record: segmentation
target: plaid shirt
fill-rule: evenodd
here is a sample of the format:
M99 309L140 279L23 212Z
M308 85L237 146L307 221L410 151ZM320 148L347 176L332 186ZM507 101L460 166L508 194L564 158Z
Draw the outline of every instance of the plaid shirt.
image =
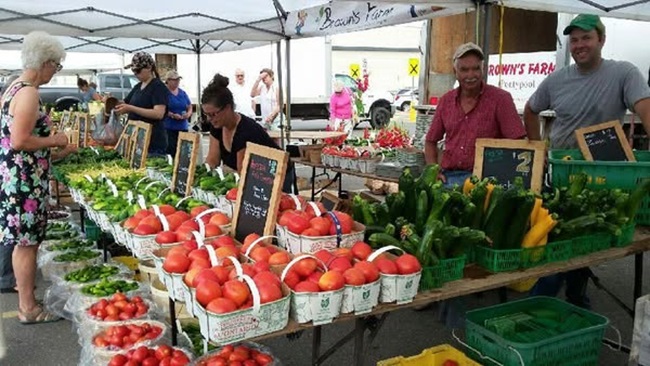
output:
M436 143L445 137L445 147L443 152L441 165L444 170L457 170L472 171L474 166L475 150L475 142L477 138L499 138L518 139L527 136L522 120L519 116L511 96L508 92L493 86L484 83L477 104L468 114L464 112L460 104L460 89L456 88L443 95L439 101L433 121L426 136L426 141Z

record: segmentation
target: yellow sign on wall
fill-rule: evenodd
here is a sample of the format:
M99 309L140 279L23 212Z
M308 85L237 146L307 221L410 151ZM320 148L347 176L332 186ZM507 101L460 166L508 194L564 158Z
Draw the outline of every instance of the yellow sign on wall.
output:
M350 64L349 69L349 74L353 79L357 79L361 78L360 67L360 65L358 64Z
M419 72L419 58L409 58L408 65L408 75L413 77L418 76Z

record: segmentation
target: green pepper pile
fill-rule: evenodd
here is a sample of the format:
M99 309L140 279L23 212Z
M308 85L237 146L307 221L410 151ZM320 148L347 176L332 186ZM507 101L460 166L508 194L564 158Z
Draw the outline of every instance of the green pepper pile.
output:
M93 265L84 267L84 268L67 273L64 277L65 280L69 282L81 283L85 283L102 279L110 277L115 275L120 272L118 267L104 264L105 265Z
M77 249L90 247L94 245L94 241L87 240L71 239L52 245L46 247L46 251L61 251Z
M55 262L74 262L92 259L102 254L100 252L86 249L80 249L78 250L64 253L56 256L53 260Z
M81 288L81 293L87 295L98 297L103 297L112 295L118 292L124 293L135 290L139 288L139 283L134 281L118 280L112 280L104 279L99 282L95 284L85 286Z

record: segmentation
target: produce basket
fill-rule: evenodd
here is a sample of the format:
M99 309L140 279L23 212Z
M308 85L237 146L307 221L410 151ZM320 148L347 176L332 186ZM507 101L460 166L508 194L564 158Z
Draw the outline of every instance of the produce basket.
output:
M376 281L362 285L357 286L345 285L341 305L341 313L345 314L354 312L355 315L359 315L371 312L374 307L378 305L379 296L381 288L381 282L379 278Z
M442 287L445 283L461 279L463 278L463 272L466 262L466 256L465 255L455 258L440 260L437 265L422 268L422 277L419 286L419 291L425 291Z
M633 240L634 234L636 228L636 224L636 222L629 223L621 228L622 233L618 236L613 236L612 247L624 247L631 244Z
M263 353L269 356L269 357L265 359L271 359L270 363L265 363L264 366L281 366L282 362L273 354L270 348L261 344L245 341L247 342L239 342L232 345L235 347L240 346L244 346L259 353ZM222 352L223 347L220 347L196 359L193 364L196 365L200 365L206 363L209 365L214 365L207 362L209 361ZM217 365L220 363L215 362L214 364Z
M493 273L503 272L516 270L522 268L528 268L546 263L546 253L545 246L541 246L537 247L520 249L506 249L498 250L482 246L475 246L475 260L478 265Z
M586 187L594 189L605 188L619 188L631 193L643 180L650 178L650 151L633 151L637 162L595 161L585 161L580 150L550 150L549 155L549 171L551 175L553 187L568 186L576 174L586 173L589 177ZM636 216L636 222L641 225L650 225L650 194L642 201Z
M445 366L447 361L453 361L460 366L481 366L480 364L472 360L463 353L450 345L446 344L441 345L426 349L418 355L409 357L399 356L377 362L377 366Z
M340 237L336 235L318 236L305 236L292 233L285 227L276 224L276 233L278 237L278 245L282 248L293 254L298 253L313 253L319 250L324 249L328 250L339 247L350 247L358 241L363 241L365 233L365 226L359 222L354 222L351 233L347 234L341 234Z
M393 275L380 273L380 281L381 285L379 301L382 303L389 303L396 302L398 305L412 302L418 291L419 285L422 275L422 271L411 274L406 274L402 275L398 274ZM386 246L377 250L368 257L368 261L372 262L382 253L390 257L394 256L390 253L385 253L390 250L395 250L403 252L401 248L393 246Z
M573 257L573 241L569 239L567 240L560 240L551 242L545 245L546 257L548 263L563 261L568 260Z
M481 356L488 357L505 366L528 366L583 365L597 365L604 331L609 322L607 318L592 312L577 307L555 298L545 297L533 297L471 311L466 314L466 341L470 347L481 354L469 350L468 355L486 365L494 364ZM543 323L547 326L532 328L533 324ZM513 338L523 339L525 333L527 341L512 341Z
M573 241L573 257L585 255L610 248L612 241L612 236L607 233L596 233L594 234L586 235L574 238Z
M358 161L358 166L359 170L361 173L370 174L374 174L376 170L377 166L377 164L381 161L381 157L376 157L374 158L360 158Z

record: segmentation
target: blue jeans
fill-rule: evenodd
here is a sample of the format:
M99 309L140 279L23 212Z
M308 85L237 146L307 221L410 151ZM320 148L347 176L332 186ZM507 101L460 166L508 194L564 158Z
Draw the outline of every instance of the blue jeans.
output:
M565 281L566 285L565 295L568 302L576 306L589 309L590 303L586 293L590 272L587 267L540 278L530 292L530 296L545 296L556 297Z
M446 182L444 183L444 187L453 189L454 185L463 186L465 180L473 174L469 171L455 170L447 170L442 172L446 179Z
M0 288L12 288L16 286L16 281L14 275L12 263L12 255L14 246L0 246Z

